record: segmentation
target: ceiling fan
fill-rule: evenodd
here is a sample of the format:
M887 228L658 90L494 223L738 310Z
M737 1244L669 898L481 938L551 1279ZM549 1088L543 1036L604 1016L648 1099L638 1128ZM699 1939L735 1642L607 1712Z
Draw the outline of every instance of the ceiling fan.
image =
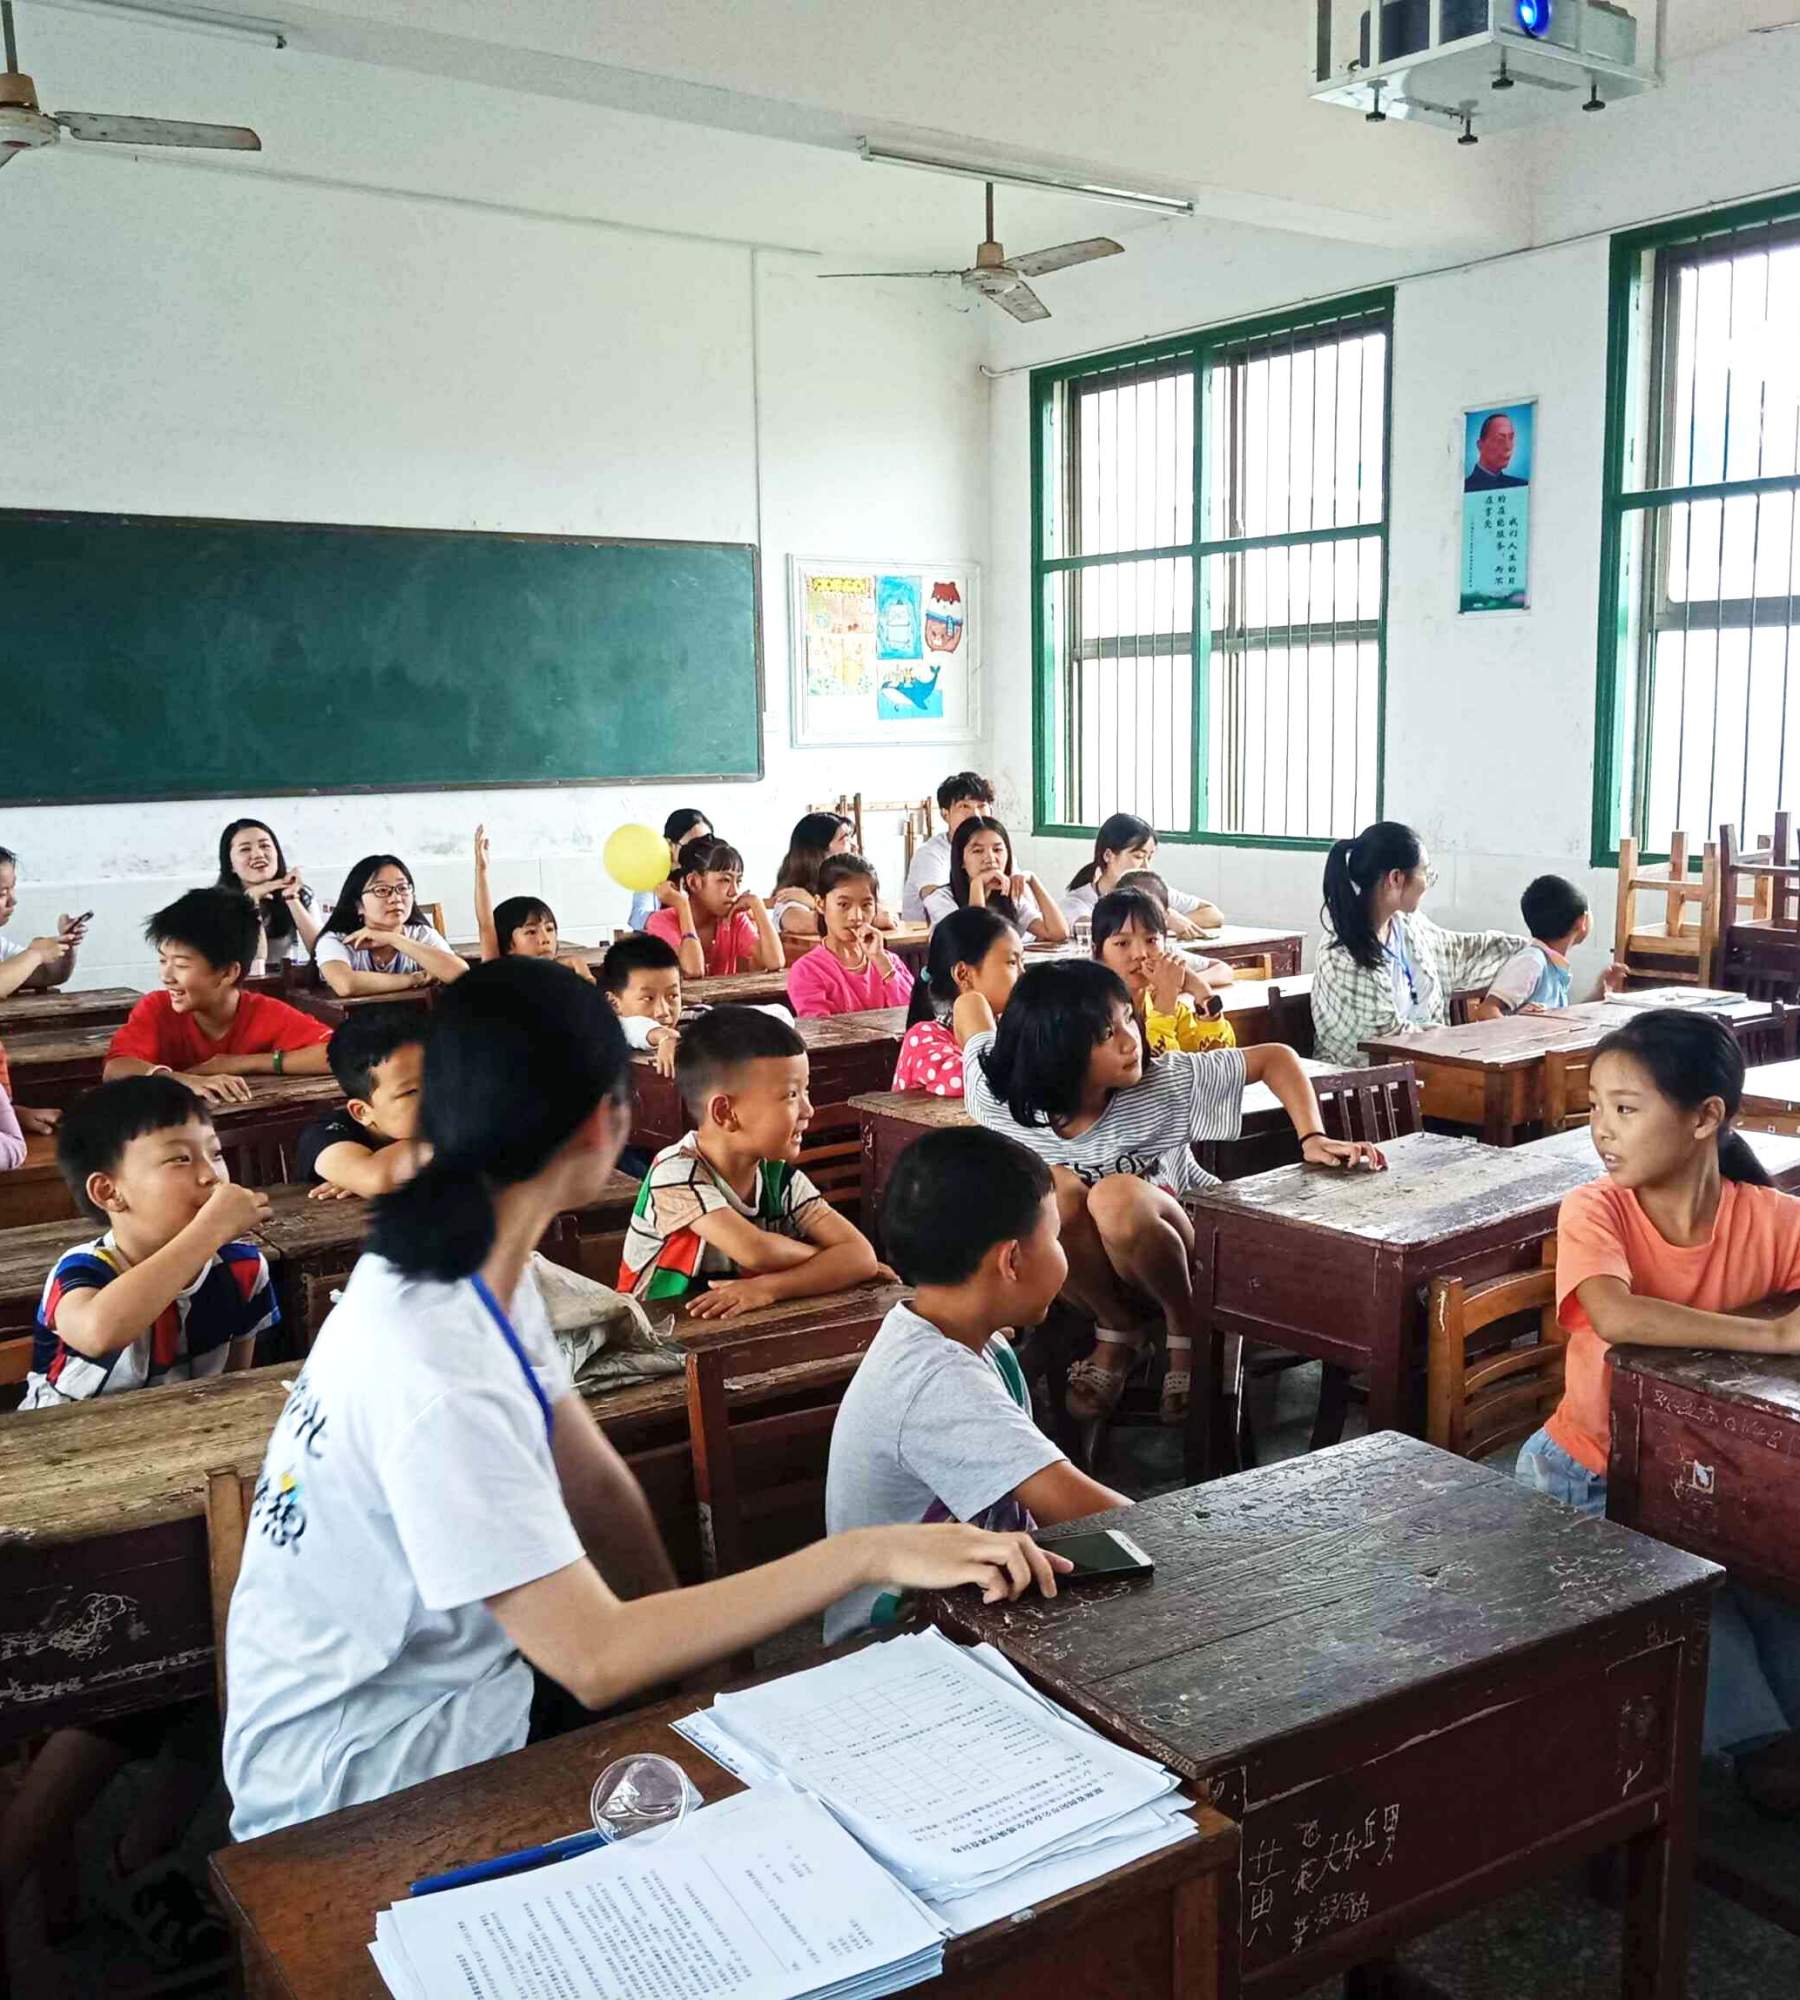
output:
M65 136L83 142L133 146L161 146L256 151L262 147L259 137L251 128L89 112L44 113L39 109L32 78L20 70L16 49L12 0L0 0L0 32L4 41L5 69L0 72L0 168L18 153L52 145Z
M827 278L955 278L1021 322L1041 321L1052 315L1025 280L1124 252L1124 246L1110 238L1098 237L1067 243L1011 258L995 238L993 182L986 183L986 239L977 246L975 265L966 269L894 272L820 273Z

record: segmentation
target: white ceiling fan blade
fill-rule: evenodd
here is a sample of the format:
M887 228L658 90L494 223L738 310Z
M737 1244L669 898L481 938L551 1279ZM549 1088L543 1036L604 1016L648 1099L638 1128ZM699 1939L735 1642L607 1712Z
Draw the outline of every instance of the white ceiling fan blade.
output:
M1123 252L1124 246L1112 239L1101 237L1063 244L1009 259L1010 268L1025 277L1036 277Z
M1048 319L1052 314L1030 287L1021 282L1004 288L983 288L986 297L1018 321L1029 323Z
M939 279L965 277L966 273L961 270L915 270L911 271L870 271L818 273L818 277L826 279L858 278L862 279L927 278Z
M261 151L260 137L247 127L86 112L57 112L53 121L77 141L135 146L163 146L252 151Z

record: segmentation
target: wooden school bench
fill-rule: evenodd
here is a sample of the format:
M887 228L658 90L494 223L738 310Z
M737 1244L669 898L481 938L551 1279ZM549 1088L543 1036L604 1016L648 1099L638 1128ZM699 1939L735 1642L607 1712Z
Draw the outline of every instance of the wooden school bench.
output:
M1168 1764L1241 1827L1238 1930L1242 1992L1289 1997L1359 1966L1375 1966L1404 1941L1592 1854L1622 1846L1627 1857L1621 1992L1631 2000L1685 2000L1695 1790L1711 1598L1721 1573L1712 1565L1529 1493L1509 1477L1390 1433L1152 1500L1109 1516L1155 1559L1155 1576L985 1608L967 1595L928 1598L927 1613L955 1639L992 1642L1041 1688L1108 1734Z
M1360 1045L1374 1062L1412 1061L1419 1074L1426 1118L1476 1130L1489 1145L1512 1146L1531 1129L1586 1115L1587 1106L1587 1060L1601 1039L1630 1019L1630 1003L1618 999L1580 1004L1551 1014L1529 1015L1372 1037ZM1741 1040L1774 1019L1771 1005L1721 993L1704 1011L1726 1021ZM1685 1007L1694 1008L1694 989L1681 989Z
M741 1784L670 1726L707 1699L693 1692L392 1794L219 1852L212 1858L212 1879L241 1948L250 2000L390 2000L368 1951L377 1910L399 1900L420 1875L557 1837L588 1824L588 1794L597 1774L616 1758L649 1751L675 1759L708 1803L738 1792ZM1091 2000L1211 2000L1231 1991L1229 1946L1238 1854L1237 1829L1203 1805L1194 1813L1197 1835L1006 1919L945 1943L943 1973L918 1991L945 2000L1034 2000L1052 1990Z
M121 1025L142 994L135 988L112 987L88 989L59 989L21 992L0 1001L0 1043L9 1043L15 1035L37 1032L59 1032L82 1027Z
M56 1027L7 1036L5 1044L12 1078L13 1101L42 1108L63 1108L79 1094L99 1082L106 1054L117 1026L87 1024Z
M1573 1188L1600 1177L1589 1134L1578 1130L1512 1149L1498 1149L1461 1137L1421 1132L1386 1144L1387 1173L1341 1173L1293 1166L1198 1192L1186 1199L1195 1223L1201 1302L1215 1338L1233 1334L1315 1357L1369 1377L1369 1428L1423 1432L1426 1289L1434 1277L1474 1280L1534 1265L1539 1243L1553 1232L1560 1200ZM1773 1179L1789 1189L1800 1187L1800 1141L1746 1134ZM1197 1351L1194 1379L1204 1382L1216 1372Z

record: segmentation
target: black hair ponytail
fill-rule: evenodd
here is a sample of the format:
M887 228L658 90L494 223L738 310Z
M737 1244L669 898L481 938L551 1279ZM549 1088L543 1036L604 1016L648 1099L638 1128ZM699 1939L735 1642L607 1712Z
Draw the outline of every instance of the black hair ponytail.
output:
M1108 853L1118 853L1141 847L1156 840L1155 830L1151 823L1135 815L1121 812L1109 816L1097 830L1093 859L1079 870L1067 886L1070 892L1095 883Z
M931 933L923 976L915 981L906 1024L909 1028L925 1021L944 1018L954 1007L958 996L954 970L958 964L977 966L1009 928L1016 928L1011 919L994 905L1002 899L994 903L957 909L941 920Z
M1330 848L1324 869L1322 918L1326 928L1357 965L1370 971L1381 969L1385 952L1372 920L1375 885L1390 872L1409 873L1418 867L1424 851L1416 833L1402 823L1385 821L1372 824L1354 839L1340 839Z
M551 961L509 956L478 966L444 992L428 1017L420 1135L433 1147L432 1161L412 1180L375 1203L368 1247L409 1277L450 1283L476 1272L493 1246L496 1226L495 1193L539 1174L598 1105L621 1096L626 1086L628 1054L617 1019L600 989Z
M1603 1038L1594 1050L1593 1063L1609 1053L1627 1056L1647 1072L1658 1093L1684 1110L1697 1111L1708 1099L1719 1098L1725 1110L1717 1138L1720 1172L1725 1179L1758 1186L1771 1186L1770 1178L1751 1146L1732 1126L1741 1106L1745 1072L1745 1058L1733 1032L1716 1018L1676 1007L1642 1012Z

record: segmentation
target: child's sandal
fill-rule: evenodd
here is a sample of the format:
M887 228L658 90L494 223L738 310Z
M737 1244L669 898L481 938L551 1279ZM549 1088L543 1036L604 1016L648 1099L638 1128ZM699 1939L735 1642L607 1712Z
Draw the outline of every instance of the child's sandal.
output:
M1090 1421L1109 1417L1119 1402L1129 1374L1129 1367L1115 1371L1102 1367L1089 1356L1071 1363L1068 1369L1065 1407L1069 1415L1079 1420Z
M1171 1368L1166 1370L1161 1384L1159 1413L1161 1424L1173 1427L1185 1423L1189 1412L1191 1397L1191 1370Z

